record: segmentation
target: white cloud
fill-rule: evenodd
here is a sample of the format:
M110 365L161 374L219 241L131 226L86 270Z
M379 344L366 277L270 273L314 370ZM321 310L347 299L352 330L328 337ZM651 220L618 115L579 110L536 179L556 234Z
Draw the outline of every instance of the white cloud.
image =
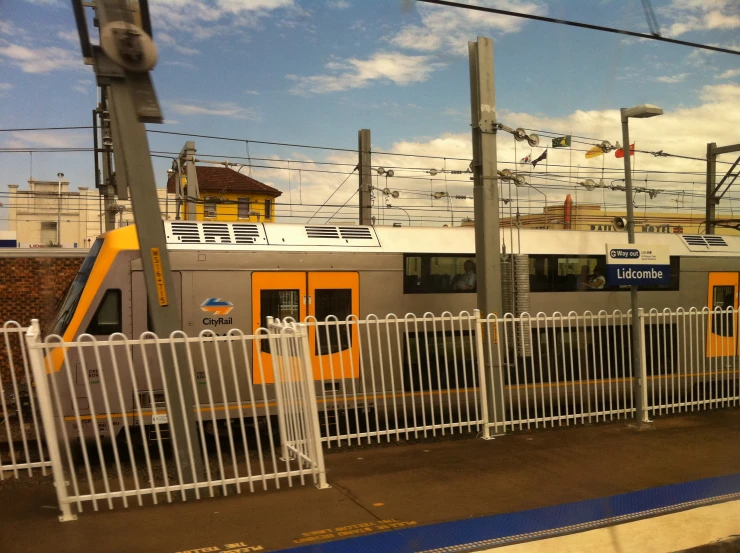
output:
M77 31L60 31L57 33L57 37L63 40L77 44L79 43L79 36Z
M719 75L716 76L716 78L725 79L729 79L737 77L740 77L740 69L730 69L725 71Z
M260 92L259 92L255 90L246 90L245 93L251 95L260 95Z
M10 90L14 88L14 85L10 83L4 82L0 82L0 97L3 97Z
M346 9L351 7L351 4L346 0L335 0L333 1L329 1L327 4L328 7L334 9Z
M283 10L286 16L306 13L297 7L294 0L160 0L151 3L150 8L153 24L159 29L164 29L178 35L186 36L190 39L200 40L238 28L248 28L255 27L261 19L268 17L276 10Z
M658 82L672 84L679 83L684 81L688 75L688 73L682 73L680 74L672 75L655 77L654 80Z
M672 0L668 5L657 9L658 14L668 20L667 35L675 37L692 31L711 30L724 30L740 28L740 4L735 0Z
M157 32L156 37L157 43L163 44L184 55L194 55L200 52L196 49L192 48L183 46L178 43L175 38L168 34L163 32Z
M88 95L91 91L95 91L95 88L93 86L93 80L88 79L77 80L77 84L72 88L76 91L84 95Z
M170 110L179 115L189 116L196 115L203 115L227 117L238 119L260 120L259 114L254 109L242 107L232 102L218 102L209 104L177 103L170 105Z
M34 49L5 41L0 41L0 56L9 59L11 63L27 73L45 73L56 70L85 69L80 53L74 51L56 47L47 47Z
M433 62L429 56L410 56L395 52L378 52L365 61L355 58L329 62L325 66L329 73L323 75L305 76L288 75L285 77L295 82L290 92L298 95L319 94L337 92L352 89L365 88L376 82L386 83L391 82L398 85L404 86L414 83L426 81L431 73L446 66L441 63Z
M87 145L90 141L89 134L83 131L39 131L13 132L4 144L5 147L14 147L18 148L31 147L46 147L51 148L78 147Z
M702 210L700 195L704 188L706 143L731 144L737 142L737 130L740 126L740 85L723 84L703 87L696 98L687 98L695 106L669 110L662 116L647 120L630 120L631 137L637 150L658 151L699 158L697 161L638 153L635 161L640 181L634 185L665 191L652 200L638 194L639 214L645 201L665 211L677 209L670 191L693 190L697 193L693 206L696 211ZM595 137L594 142L574 137L573 149L550 149L548 153L549 171L560 175L546 179L536 176L545 172L544 163L526 175L527 181L545 194L549 204L561 203L569 193L577 203L624 204L624 193L598 190L590 192L576 184L585 178L600 179L603 163L607 184L610 175L615 179L621 178L623 162L611 153L592 159L584 159L585 151L599 140L622 141L619 110L580 110L558 117L501 111L498 115L501 122L513 127L550 130L554 133ZM401 190L401 198L389 202L394 206L406 208L417 225L424 216L424 224L449 224L450 216L444 201L430 199L430 192L446 192L472 197L472 184L467 173L430 176L424 169L466 170L471 156L471 134L467 132L445 133L437 137L401 140L389 145L373 143L373 150L417 156L426 155L434 158L393 156L373 153L372 166L394 167L395 176L388 179L387 187ZM326 169L320 165L291 163L293 203L298 201L297 168L302 168L302 199L305 204L322 204L347 176L356 162L356 153L338 152L319 160L349 164L336 169L344 174L311 173L310 169ZM356 222L357 197L350 198L357 189L356 171L313 222L325 222L343 203L348 203L331 222ZM498 154L499 168L521 169L511 164L531 151L525 142L515 142L510 134L499 132L498 137ZM287 164L271 163L280 169L252 169L252 176L284 191L282 202L288 202ZM515 202L518 191L520 211L541 210L543 195L529 187L516 189L512 186L511 192ZM472 200L454 200L455 220L472 215ZM381 210L387 220L406 221L406 216L398 209ZM299 222L298 214L312 215L316 207L294 208L293 217L286 217L284 221ZM534 155L538 155L550 144L551 136L540 135L540 146L532 149ZM385 200L379 193L374 205L385 206ZM686 208L691 206L692 199L688 194L683 201ZM503 187L502 197L509 198L509 187ZM734 161L734 156L722 156L719 161ZM278 206L278 213L287 215L287 207ZM568 171L571 154L573 167L572 177ZM293 154L280 157L299 159Z
M192 64L187 62L179 61L173 61L167 60L163 62L166 65L191 69L196 69L196 67Z
M521 31L526 24L525 20L502 15L485 13L477 11L424 4L416 4L421 21L419 25L414 24L405 26L396 34L387 38L395 47L429 52L443 49L461 55L467 55L467 42L475 39L477 35L495 33L507 34ZM489 2L478 0L461 0L465 3L473 5L482 5L521 13L543 15L547 13L547 7L544 2L533 0L496 0Z

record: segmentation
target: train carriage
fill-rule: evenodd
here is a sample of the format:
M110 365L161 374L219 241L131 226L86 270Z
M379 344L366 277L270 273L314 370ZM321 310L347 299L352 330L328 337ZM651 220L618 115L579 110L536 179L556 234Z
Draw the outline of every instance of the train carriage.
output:
M234 327L247 334L267 325L268 318L321 321L376 317L473 312L476 302L475 287L457 285L475 261L474 228L380 227L174 221L166 221L165 228L182 328L191 337L205 331L223 337ZM375 396L406 394L412 407L419 402L435 402L441 408L453 401L453 395L434 391L465 387L466 401L477 385L471 355L462 344L474 327L446 325L442 320L438 326L403 325L398 352L357 335L368 330L358 325L311 326L309 337L314 376L324 412L348 410L343 394L348 388L360 389L366 377L372 376ZM625 233L502 229L503 251L516 254L523 277L510 279L511 286L528 299L530 314L628 311L629 289L584 286L581 272L604 271L606 244L627 243ZM150 330L145 286L134 226L108 232L96 241L46 330L70 342L85 334L100 337L118 333L132 339ZM640 291L640 303L645 309L738 308L740 237L651 234L637 234L637 243L666 245L671 255L671 282ZM63 404L69 406L68 422L78 432L81 419L72 416L73 406L83 415L91 409L84 397L92 397L118 355L130 356L134 370L121 376L123 393L107 399L113 412L136 418L134 411L164 403L163 383L155 377L146 379L139 368L157 363L157 348L120 346L90 349L90 355L57 348L46 358L51 371L63 374ZM193 360L199 402L223 406L210 417L217 419L239 399L248 396L269 405L275 394L269 345L265 339L261 348L250 347L242 363L251 367L249 380L219 386L210 369L215 350ZM528 326L528 352L512 351L519 373L509 371L506 384L513 387L513 377L537 381L539 344L554 342L558 325ZM706 323L706 357L734 357L737 347L736 320L713 318ZM393 354L403 366L402 385L383 372ZM435 335L458 336L458 345L439 352ZM648 343L666 341L666 334L650 330ZM456 369L439 372L422 368L442 363ZM625 351L609 352L614 363L624 363ZM104 435L111 433L104 421L98 429ZM562 378L568 380L568 364L564 363ZM670 326L673 348L679 343ZM583 342L598 340L597 331ZM365 349L351 346L362 341Z

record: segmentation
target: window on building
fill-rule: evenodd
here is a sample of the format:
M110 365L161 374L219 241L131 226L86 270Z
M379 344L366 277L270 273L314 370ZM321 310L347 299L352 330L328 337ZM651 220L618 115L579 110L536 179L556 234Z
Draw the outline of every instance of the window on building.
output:
M406 254L405 261L404 294L420 293L441 293L476 292L476 286L475 255Z
M268 199L265 199L265 219L267 220L272 218L272 200Z
M93 335L108 335L122 331L121 289L109 289L105 293L94 315L87 328L86 333Z
M40 237L41 243L45 245L51 243L57 244L57 222L41 222L40 233Z
M251 206L251 202L250 198L238 198L238 219L249 219L250 217Z
M204 217L209 218L215 218L217 214L216 209L217 202L217 198L213 197L205 197L204 202Z

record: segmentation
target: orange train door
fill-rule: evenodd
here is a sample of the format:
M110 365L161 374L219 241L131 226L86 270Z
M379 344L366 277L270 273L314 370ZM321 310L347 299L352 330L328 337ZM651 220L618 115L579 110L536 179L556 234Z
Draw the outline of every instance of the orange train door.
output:
M709 318L707 336L707 357L732 356L736 354L737 336L736 338L737 316L726 314L712 314ZM729 308L738 309L738 288L740 284L740 274L733 272L709 272L708 305L711 310L719 308L725 310Z
M306 316L306 272L254 272L252 276L252 303L253 329L261 327L267 328L267 316L283 320L289 316L299 322L304 320ZM254 384L274 383L274 379L269 342L265 339L262 344L260 353L255 346L253 357L254 363L253 368Z
M314 379L328 381L346 378L358 378L359 372L358 325L333 324L326 326L318 326L310 332L309 337L312 358ZM315 317L318 322L323 322L329 317L333 320L343 321L352 314L359 317L359 274L351 272L308 272L309 316Z
M342 322L350 315L359 316L359 274L354 272L254 272L252 276L252 306L253 328L267 327L267 316L282 319L291 317L300 323L310 316L321 322L332 316ZM328 334L326 326L310 328L309 339L314 378L318 380L328 380L358 377L359 371L358 326L352 325L348 330L345 325L330 325ZM254 348L253 363L254 384L275 383L268 340L263 340L260 354Z

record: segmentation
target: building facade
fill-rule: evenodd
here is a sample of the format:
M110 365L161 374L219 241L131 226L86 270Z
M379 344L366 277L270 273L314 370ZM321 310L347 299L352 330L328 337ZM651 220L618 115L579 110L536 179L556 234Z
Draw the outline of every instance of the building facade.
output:
M69 191L69 180L53 181L42 181L30 179L28 183L28 190L21 190L18 184L9 184L8 219L8 230L15 233L18 247L37 247L60 246L66 248L86 248L104 231L103 208L102 198L97 190L82 186L77 191ZM118 200L117 204L116 227L133 224L133 215L130 201ZM163 218L169 218L174 212L174 198L168 198L165 189L157 189Z
M514 218L504 217L500 219L500 227L518 226L522 228L572 230L603 232L621 232L613 224L615 217L626 218L626 211L607 211L597 204L577 204L567 201L563 204L552 205L543 209L541 213L524 214ZM705 234L705 213L681 211L677 212L661 212L635 209L635 231L649 233ZM736 228L717 226L715 233L729 235L740 233ZM731 218L719 216L717 220L725 220L729 226ZM472 220L462 223L473 225Z
M182 201L175 200L175 213L177 218L178 206L181 219L188 219L189 210L194 210L196 220L206 220L240 222L274 222L276 214L276 199L282 195L281 191L227 167L196 166L199 195L196 203L186 201L188 181L183 177L181 189ZM172 174L168 179L167 192L173 197L177 196L176 175Z

